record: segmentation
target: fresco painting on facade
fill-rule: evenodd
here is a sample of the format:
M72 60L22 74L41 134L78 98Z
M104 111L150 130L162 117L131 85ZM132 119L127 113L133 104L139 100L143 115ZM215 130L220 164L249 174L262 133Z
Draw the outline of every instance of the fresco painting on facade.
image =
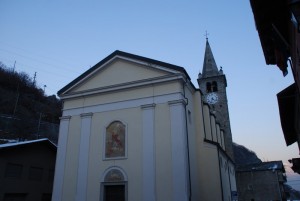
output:
M118 121L114 121L106 128L105 151L105 157L108 158L121 157L125 157L125 125L121 123L123 122Z
M105 178L105 182L117 182L124 181L124 177L122 173L118 170L117 169L113 169L111 170L106 174Z

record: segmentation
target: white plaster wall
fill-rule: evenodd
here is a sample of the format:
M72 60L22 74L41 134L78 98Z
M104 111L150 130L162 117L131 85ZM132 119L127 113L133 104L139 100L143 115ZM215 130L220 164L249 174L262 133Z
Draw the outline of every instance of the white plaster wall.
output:
M203 135L203 131L198 131L201 129L196 129L197 124L198 125L202 125L199 117L201 115L199 111L199 108L201 108L201 100L200 93L193 90L192 91L187 87L185 85L185 95L187 99L188 97L188 103L186 107L187 111L186 112L187 120L189 151L189 159L190 165L189 169L190 173L190 180L191 180L189 188L191 189L191 200L194 201L200 200L200 195L199 190L200 184L199 169L201 168L201 164L199 160L199 145L198 143ZM190 115L189 113L190 110Z
M212 137L212 141L217 142L217 138L216 127L216 120L214 115L210 115L211 121L211 125Z
M127 173L128 179L128 200L137 201L142 200L142 149L142 128L141 107L100 113L95 113L93 117L90 154L88 186L88 200L98 200L100 193L100 178L105 170L111 166L119 166ZM168 104L160 104L155 106L155 140L156 144L155 146L156 182L157 200L172 200L172 176L171 171L172 167L171 152L171 142L169 108ZM128 158L123 160L102 160L102 153L104 149L103 144L103 130L108 123L116 119L124 120L124 122L128 124Z
M194 122L195 134L196 132L197 145L196 147L198 148L197 152L198 154L201 152L202 148L200 145L201 141L202 143L205 137L204 122L203 117L204 113L203 115L202 99L201 94L199 91L196 91L193 95L194 113L193 117Z
M172 185L173 181L172 176L172 163L171 142L170 119L170 109L168 104L158 104L155 108L155 131L156 153L155 157L156 159L156 184L157 200L160 201L169 200L173 200L172 195L173 194Z
M206 105L203 105L203 110L204 126L206 138L207 140L211 140L212 142L212 135L211 120L209 109L210 108Z
M94 114L95 118L93 121L90 156L91 160L89 162L89 169L88 196L88 200L94 200L94 198L99 198L100 200L100 179L104 171L108 168L112 166L117 166L122 168L126 173L128 177L128 200L141 200L142 184L142 143L141 145L142 140L141 131L142 131L141 124L141 109L139 108L135 108L113 111ZM103 136L105 133L105 128L108 124L115 120L120 120L127 125L128 142L127 147L127 159L111 160L103 160L104 143L103 140L104 140Z
M123 169L126 173L128 177L128 200L133 201L138 201L142 200L142 151L142 112L141 105L137 105L133 107L126 107L123 109L119 109L93 113L92 120L89 153L87 200L100 200L100 179L104 171L111 166L117 166ZM157 104L155 107L155 149L155 163L157 200L172 200L172 164L170 121L170 107L166 99L165 103ZM68 146L67 151L66 170L64 178L64 189L63 200L74 200L76 193L77 170L79 149L80 129L80 123L81 119L79 114L71 117ZM103 160L104 142L103 136L105 131L105 127L113 120L120 120L128 125L127 129L128 139L128 148L127 159L115 160ZM86 108L98 104L102 104L101 99L107 102L116 101L118 94L106 94L99 97L95 96L74 100L66 100L64 106L69 109L63 112L70 111L75 108L76 113L82 113L86 112ZM173 83L166 83L161 86L155 86L151 89L147 87L142 91L147 92L147 96L153 96L155 100L156 95L163 95L168 91L178 91L179 83L171 82ZM130 90L123 96L119 94L120 105L122 105L122 99L128 99L131 97L137 97L136 93L140 93L140 89L136 91Z
M63 189L62 200L75 200L76 192L77 175L78 167L78 156L79 152L80 134L80 128L81 120L80 116L73 116L70 120L70 124L68 138L66 154L66 158L65 165Z
M195 175L196 179L198 183L198 187L196 188L195 189L192 185L192 194L195 194L191 197L194 198L191 200L205 200L205 196L206 194L204 193L208 187L206 184L205 179L207 168L205 168L206 161L205 155L204 140L205 138L204 121L203 117L204 115L202 104L202 99L200 91L196 91L193 96L194 102L194 116L195 136L195 141L196 149L195 147L196 157L196 162L197 172Z

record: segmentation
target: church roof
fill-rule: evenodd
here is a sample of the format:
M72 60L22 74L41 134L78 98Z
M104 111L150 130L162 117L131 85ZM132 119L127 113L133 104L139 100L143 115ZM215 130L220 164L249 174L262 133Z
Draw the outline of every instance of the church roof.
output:
M207 39L206 41L206 45L204 59L203 67L202 72L202 77L210 77L214 76L219 75L219 73L214 57L209 43Z
M251 164L243 166L238 167L237 170L239 172L257 171L275 170L282 170L280 171L285 172L284 166L282 162L283 161L267 161L269 162L264 162L253 164Z
M144 62L149 63L167 68L178 71L184 73L189 80L191 80L188 74L184 68L179 66L160 61L152 59L137 55L121 51L117 50L116 50L105 58L92 67L75 79L68 84L64 87L58 91L58 95L60 95L64 92L68 90L74 85L91 73L100 67L104 64L112 59L117 56L125 57L130 59L137 60Z

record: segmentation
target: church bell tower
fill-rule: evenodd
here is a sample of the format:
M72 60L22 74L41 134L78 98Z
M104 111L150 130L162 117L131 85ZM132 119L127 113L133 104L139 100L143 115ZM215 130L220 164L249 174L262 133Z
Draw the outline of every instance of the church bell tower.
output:
M215 115L216 121L220 124L220 128L223 130L224 136L225 146L225 150L231 159L235 159L234 158L232 143L232 136L231 132L229 114L228 107L228 103L226 91L227 83L225 74L224 74L221 66L220 71L217 66L209 43L206 37L206 44L202 74L200 72L198 76L198 81L199 87L203 95L203 101L210 105L210 109L211 113Z

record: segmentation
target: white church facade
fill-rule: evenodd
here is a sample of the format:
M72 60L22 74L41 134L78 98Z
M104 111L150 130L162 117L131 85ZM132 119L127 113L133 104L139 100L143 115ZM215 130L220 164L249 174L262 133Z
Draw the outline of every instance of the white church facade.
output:
M52 201L115 201L164 201L233 200L236 189L234 161L229 152L225 151L230 138L226 137L226 129L220 124L211 104L206 103L206 94L192 84L189 76L184 68L152 59L120 51L115 51L60 90L58 94L63 101L63 114L61 118Z

